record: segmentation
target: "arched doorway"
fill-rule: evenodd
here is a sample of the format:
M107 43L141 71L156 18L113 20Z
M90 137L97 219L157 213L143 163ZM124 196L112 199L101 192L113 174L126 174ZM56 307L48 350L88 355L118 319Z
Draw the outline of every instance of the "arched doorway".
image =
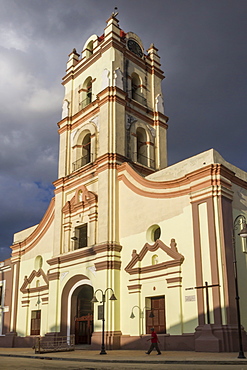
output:
M91 303L93 296L93 288L89 285L85 284L77 287L74 291L71 297L71 334L75 334L75 344L91 344L91 337L93 330L93 303Z

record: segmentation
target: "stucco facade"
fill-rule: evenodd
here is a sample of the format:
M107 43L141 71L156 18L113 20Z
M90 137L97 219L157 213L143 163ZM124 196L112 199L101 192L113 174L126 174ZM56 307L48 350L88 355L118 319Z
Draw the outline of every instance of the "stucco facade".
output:
M152 44L145 55L141 39L132 32L125 33L120 27L115 15L108 20L102 36L93 35L86 41L81 56L74 49L70 55L63 83L65 91L61 121L57 124L60 138L58 179L54 183L55 189L54 196L40 224L14 235L11 259L2 263L0 285L10 287L3 295L1 316L2 334L0 341L13 346L32 344L36 335L75 335L77 343L90 343L92 348L99 348L101 341L102 321L98 314L99 303L91 304L94 292L111 288L117 298L116 302L109 300L111 291L106 291L105 322L107 348L146 348L146 336L152 326L158 331L162 349L179 350L237 351L237 329L232 244L233 219L240 214L247 215L247 173L229 164L213 149L167 168L167 137L168 119L165 115L161 83L164 78L157 49ZM244 285L246 273L246 243L239 236L236 240L243 327L247 327L244 311L247 295ZM205 289L187 289L206 285L214 285L209 290L209 313L205 299ZM243 329L243 340L246 345L246 334Z

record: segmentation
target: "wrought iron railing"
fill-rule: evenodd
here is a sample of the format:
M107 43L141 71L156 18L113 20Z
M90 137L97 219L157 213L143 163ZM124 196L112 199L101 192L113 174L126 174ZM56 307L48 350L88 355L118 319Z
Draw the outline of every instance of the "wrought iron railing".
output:
M72 164L72 168L73 172L77 170L87 164L92 162L92 154L88 154L80 158L74 162Z
M154 159L151 158L139 153L137 153L137 162L140 164L144 165L148 167L155 168L155 163Z
M147 100L143 95L131 90L131 98L136 101L142 104L143 105L147 106Z
M91 96L89 97L88 97L80 102L79 103L79 110L82 110L84 108L92 102L92 96Z
M35 348L35 353L56 352L63 351L74 351L75 349L75 335L63 336L59 336L55 335L50 337L49 336L45 337L36 337L35 345L34 350Z

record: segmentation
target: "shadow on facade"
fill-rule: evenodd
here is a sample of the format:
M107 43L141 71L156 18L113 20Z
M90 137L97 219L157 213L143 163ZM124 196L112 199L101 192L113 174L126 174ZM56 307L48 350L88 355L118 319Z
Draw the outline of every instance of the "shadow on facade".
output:
M230 326L228 325L204 324L206 325L197 326L194 333L187 333L174 335L168 334L158 334L161 351L187 351L210 352L237 352L239 348L238 345L238 334L237 325ZM109 350L119 349L128 350L147 350L150 344L151 343L146 340L150 338L150 334L146 334L138 336L122 335L121 332L111 332L105 331L105 337L106 349ZM8 333L0 337L0 347L9 348L33 348L36 340L36 336L23 336L24 333L17 334L12 332L13 333ZM91 344L86 348L94 350L100 350L102 334L101 332L93 332ZM246 332L242 330L243 343L245 352L247 349L247 339ZM56 328L51 328L51 332L45 335L51 338L57 335L61 335L61 333L55 332ZM180 323L171 328L174 331L180 329ZM191 323L187 322L186 325L193 324L195 320L192 320Z

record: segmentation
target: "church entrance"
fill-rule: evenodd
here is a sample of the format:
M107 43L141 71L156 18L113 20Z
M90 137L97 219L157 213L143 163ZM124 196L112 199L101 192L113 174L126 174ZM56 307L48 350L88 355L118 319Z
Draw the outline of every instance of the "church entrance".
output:
M89 285L82 285L75 289L72 295L71 300L71 321L73 321L74 325L71 325L71 329L72 334L75 334L75 344L91 344L91 338L93 330L93 303L91 303L93 296L93 288Z
M146 315L146 333L149 334L152 327L156 332L157 333L166 333L166 329L165 310L165 298L164 296L160 296L158 297L152 297L150 298L150 302L151 310L147 310Z
M93 315L91 314L87 314L89 315L79 317L75 319L75 344L91 344L91 337L93 330Z

